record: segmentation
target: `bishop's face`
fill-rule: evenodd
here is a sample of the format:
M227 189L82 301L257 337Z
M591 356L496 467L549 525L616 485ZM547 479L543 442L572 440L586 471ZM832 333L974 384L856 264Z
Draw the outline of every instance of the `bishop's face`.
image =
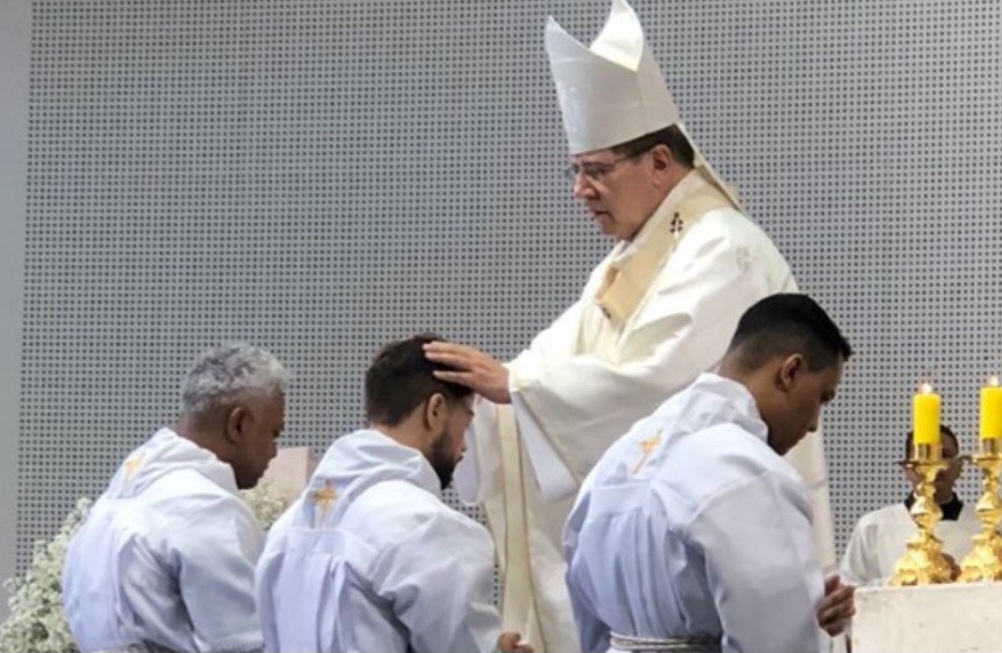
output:
M573 195L584 202L591 217L603 233L621 240L631 240L653 214L664 197L664 191L657 186L657 162L650 151L631 156L616 155L611 148L572 156L570 173L573 177Z

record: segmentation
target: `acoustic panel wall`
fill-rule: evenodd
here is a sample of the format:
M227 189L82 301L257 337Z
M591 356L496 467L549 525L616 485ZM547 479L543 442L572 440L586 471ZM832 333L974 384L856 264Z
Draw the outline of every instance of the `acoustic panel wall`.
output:
M99 494L123 455L174 415L181 376L195 353L222 340L246 339L273 349L293 371L285 441L322 451L331 439L361 424L361 378L371 353L384 341L428 328L509 359L576 297L589 271L608 248L570 194L562 127L541 39L548 13L584 40L595 35L609 9L606 1L303 0L38 0L32 4L28 173L18 499L18 561L23 569L33 540L50 534L78 496ZM1002 362L998 205L1002 5L989 0L872 0L868 3L812 0L637 1L635 5L692 134L790 261L804 289L818 298L843 326L856 348L841 393L824 418L840 547L861 513L902 498L907 487L893 462L901 458L911 391L927 375L944 394L946 419L972 448L977 386Z

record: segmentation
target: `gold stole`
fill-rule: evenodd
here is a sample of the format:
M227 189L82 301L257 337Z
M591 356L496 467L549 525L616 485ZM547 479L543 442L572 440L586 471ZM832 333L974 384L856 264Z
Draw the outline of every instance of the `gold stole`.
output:
M618 266L614 263L609 266L602 284L595 295L595 301L603 313L617 331L622 329L651 289L654 281L688 229L704 215L712 210L736 206L718 187L708 178L709 183L681 200L670 220L662 220L645 239L633 256ZM701 170L697 170L703 178L708 176Z
M529 470L523 471L523 458L515 414L509 407L503 406L498 409L499 442L503 464L503 519L504 529L503 542L496 540L503 548L498 554L502 571L501 588L501 611L503 630L520 632L523 639L532 643L537 650L544 651L547 645L543 636L532 574L532 554L530 548L529 528L524 483L535 483ZM492 530L496 530L497 524L492 524Z

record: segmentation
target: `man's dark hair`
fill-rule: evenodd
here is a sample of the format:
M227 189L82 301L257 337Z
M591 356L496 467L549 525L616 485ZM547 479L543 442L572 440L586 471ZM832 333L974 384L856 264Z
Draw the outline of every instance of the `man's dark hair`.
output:
M728 350L736 353L738 362L745 370L756 370L773 358L798 353L803 355L810 370L814 372L833 366L840 355L843 361L850 359L852 348L829 316L814 300L804 294L782 293L764 298L748 309L740 319Z
M692 146L679 127L672 125L660 130L646 134L630 141L611 147L612 152L618 155L628 157L635 157L641 155L659 145L665 145L669 150L674 160L678 163L690 168L694 166L695 153Z
M941 424L940 429L941 436L949 437L953 442L957 449L959 450L959 442L955 434L948 426ZM909 431L906 438L905 447L905 458L908 459L912 458L913 450L913 443L914 433Z
M429 361L425 356L423 345L430 342L444 340L433 333L423 333L404 340L392 342L386 345L376 354L365 376L365 404L366 418L370 423L397 426L418 406L436 393L442 394L450 404L472 394L472 390L462 385L438 380L432 372L436 370L452 370L448 366Z

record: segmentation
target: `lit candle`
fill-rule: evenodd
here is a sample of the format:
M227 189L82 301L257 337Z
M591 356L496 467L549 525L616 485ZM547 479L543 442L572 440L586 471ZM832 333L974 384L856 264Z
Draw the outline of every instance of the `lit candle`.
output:
M989 380L988 384L981 389L980 402L980 439L997 439L1002 437L1002 387L1000 387L998 377L992 376Z
M931 386L926 383L921 386L919 392L913 397L913 429L915 445L938 445L940 441L940 397L934 393Z

